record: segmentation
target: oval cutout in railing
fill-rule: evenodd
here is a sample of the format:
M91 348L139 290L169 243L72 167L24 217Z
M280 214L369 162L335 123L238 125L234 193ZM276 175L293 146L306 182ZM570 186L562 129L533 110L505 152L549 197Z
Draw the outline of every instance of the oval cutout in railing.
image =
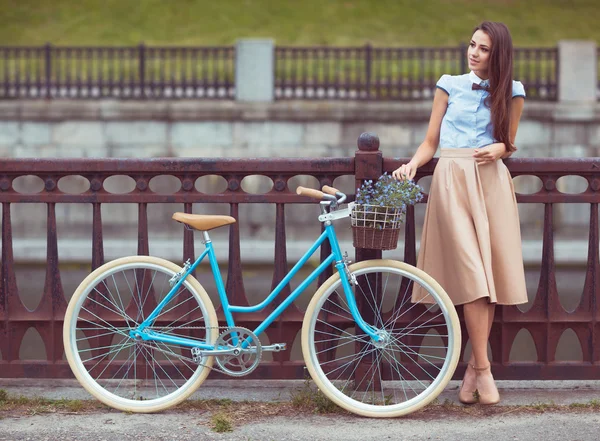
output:
M184 206L179 203L157 203L153 204L148 204L147 208L149 235L154 239L150 244L152 253L152 246L156 246L172 248L172 242L170 245L168 241L180 236L183 225L172 219L174 212L184 212ZM154 251L159 253L161 251Z
M313 207L305 204L286 204L285 208L286 226L288 238L294 240L294 232L302 231L300 235L306 234L306 237L312 237L317 238L320 234L320 225L316 217L320 214L317 204ZM297 175L288 180L288 190L295 194L298 187L301 186L313 189L320 189L320 185L318 179L309 175Z
M319 181L316 177L308 175L297 175L290 178L287 182L287 186L290 192L295 193L298 186L302 186L308 188L319 189L320 191L320 186Z
M581 344L575 332L570 328L563 332L558 342L555 354L555 361L560 361L579 362L583 361L583 354Z
M535 301L537 293L539 282L541 275L541 264L537 264L532 266L525 265L525 273L526 287L528 299L527 303L524 303L516 305L518 310L523 313L529 311L532 307Z
M19 360L23 361L26 360L47 360L46 349L40 334L34 327L30 327L24 334L19 351Z
M44 295L44 289L46 270L45 265L25 264L13 265L18 291L19 297L23 305L29 311L33 311L37 309ZM27 214L33 216L37 215L47 217L43 214L43 208L42 204L32 204L32 210ZM40 231L33 225L29 225L29 231ZM16 219L16 212L12 217ZM46 223L44 218L44 225Z
M423 356L427 357L430 359L434 359L437 357L444 359L447 353L447 349L445 344L439 333L436 329L429 329L426 334L421 341L418 353Z
M297 332L290 350L290 361L299 360L303 360L302 345L301 330L300 328Z
M64 193L71 194L81 194L87 192L90 188L90 183L88 179L80 175L71 175L69 176L65 176L59 179L58 184L58 189Z
M527 312L534 304L540 281L542 276L541 271L543 244L544 221L545 209L543 204L533 204L519 203L518 208L520 224L522 251L528 302L516 306L522 312Z
M110 360L125 362L131 359L131 348L128 348L127 345L123 345L123 336L119 333L115 333L110 344L113 347L105 347L94 345L95 342L89 342L93 345L92 349L94 349L98 352L98 356L111 356Z
M134 179L128 176L124 175L114 175L107 178L104 182L103 186L106 191L113 194L125 194L133 192L136 187L136 183Z
M44 294L44 288L47 270L47 262L45 261L47 245L45 239L48 233L48 206L44 203L18 203L10 205L10 216L12 227L12 236L14 252L14 260L11 264L15 279L17 292L22 303L27 310L32 311L37 309ZM44 240L35 240L27 247L19 246L23 238L44 238ZM32 258L33 256L40 257L40 259ZM57 224L60 222L57 214ZM28 248L27 252L23 248Z
M540 178L536 176L530 175L521 175L513 178L514 187L516 193L523 194L532 194L536 193L542 189L543 184Z
M356 182L354 175L345 175L343 176L339 176L334 179L332 186L336 188L344 193L348 195L354 195L356 191L356 186L355 188Z
M398 297L406 299L406 293L399 289L396 284L399 281L397 280L393 280L394 284L390 284L390 289L386 289L382 295L380 309L382 313L390 313L395 306L398 301Z
M271 344L271 340L269 337L269 330L266 330L260 337L261 343L263 346L267 346ZM273 352L268 351L270 352L263 352L261 356L261 361L269 362L273 361ZM278 331L273 329L270 331L277 335Z
M76 339L79 353L82 360L85 360L93 356L89 342L90 335L85 333L81 330L77 330L75 336L76 334ZM63 351L62 360L66 360L66 353L67 352Z
M586 191L588 187L588 181L584 178L580 176L571 175L567 176L563 176L558 179L556 183L556 187L561 193L572 194L578 194L582 193Z
M431 175L420 178L416 183L423 189L423 192L428 194L430 190L431 185L432 177Z
M523 328L518 332L513 341L509 357L509 362L534 362L539 361L535 344L531 334L527 329Z
M562 216L563 231L567 234L560 240L555 239L554 249L555 257L555 277L560 305L570 314L579 306L585 287L588 262L587 257L589 246L588 234L589 230L589 204L557 204ZM578 220L588 220L586 225L577 224Z
M13 188L16 192L24 194L35 194L39 193L43 190L45 185L44 180L37 176L31 175L24 176L20 176L14 179L12 183Z
M175 176L169 175L160 175L152 178L149 183L149 187L152 192L160 194L172 194L176 193L181 189L182 185L181 180Z
M241 183L241 187L246 193L255 194L265 194L269 192L273 187L273 183L272 179L266 176L260 175L253 175L244 177Z
M347 344L336 342L338 346L335 351L335 360L339 360L342 359L346 360L354 354L355 354L356 349L355 345L351 343ZM343 330L343 335L347 337L344 343L349 339L356 336L356 327L352 326ZM330 355L331 351L327 354ZM323 337L320 338L323 339Z
M206 175L198 178L195 182L195 186L196 190L202 193L209 194L217 194L222 193L226 191L228 186L227 180L223 177L218 175Z
M314 295L319 288L318 278L306 287L306 288L296 299L293 303L300 311L305 312ZM319 261L313 256L313 260L309 260L305 266L300 269L296 276L290 282L290 290L292 291L297 288L302 281L309 276L319 263ZM297 262L289 255L292 251L290 248L299 242L299 238L291 236L293 237L288 237L288 268L291 268ZM305 251L310 244L306 242L300 242L300 245L296 248ZM315 224L318 229L320 229L320 225L316 218L318 211L313 212L313 224ZM320 231L311 229L311 236L315 235L312 233L320 233ZM302 204L297 207L304 207L304 211L308 211L305 205ZM290 231L289 226L287 231Z

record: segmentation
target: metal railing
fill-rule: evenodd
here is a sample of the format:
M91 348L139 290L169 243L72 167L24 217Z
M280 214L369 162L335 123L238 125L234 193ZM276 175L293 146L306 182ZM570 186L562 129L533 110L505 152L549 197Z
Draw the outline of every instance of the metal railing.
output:
M184 211L191 212L193 203L219 202L229 205L230 214L240 221L230 226L227 289L233 304L249 304L242 278L240 243L240 224L249 220L240 218L240 204L275 204L273 287L282 279L287 270L286 205L312 202L295 194L287 182L295 176L313 176L322 185L331 185L337 176L354 175L357 186L365 179L376 179L385 171L389 172L398 167L404 160L383 158L377 138L363 133L355 158L292 159L72 159L5 159L0 165L0 203L2 207L2 256L0 294L0 377L71 377L71 372L63 357L62 328L66 303L61 276L56 213L56 204L90 204L93 212L91 231L93 269L104 263L102 205L129 202L138 206L137 254L149 254L148 209L150 205L165 203L179 204ZM509 159L506 163L513 176L532 175L542 180L542 187L536 194L517 194L519 204L544 204L543 252L537 292L526 313L515 306L498 306L490 337L496 379L596 379L600 374L600 271L598 206L600 202L600 159L596 158L553 159ZM570 313L559 302L555 275L553 213L553 205L559 203L590 204L589 240L585 283L579 305ZM41 301L34 310L28 310L21 300L16 282L11 213L13 207L35 203L47 206L47 261L45 282ZM290 359L290 351L276 353L253 374L255 378L303 378L303 361ZM301 328L303 315L302 310L293 304L266 333L270 341L285 342L291 349ZM568 328L574 330L582 350L582 360L565 363L556 361L555 355L559 339ZM537 353L537 360L530 362L515 362L510 360L510 351L521 328L530 331ZM44 345L46 358L38 360L21 359L20 350L24 336L30 327L38 330ZM411 207L408 212L405 230L404 260L413 265L416 261L415 210ZM274 183L270 192L263 194L249 194L241 186L242 178L252 175L266 176ZM194 184L199 177L217 174L226 180L228 186L220 193L208 194L198 191ZM579 176L587 182L587 188L580 194L564 194L557 189L557 180L563 176ZM166 194L152 192L149 184L152 178L162 175L174 176L181 184L179 190ZM61 191L58 182L63 177L79 175L89 181L89 189L79 195ZM12 183L21 176L38 176L44 183L41 192L28 194L17 192ZM105 183L109 177L127 175L136 182L131 191L119 194L107 191ZM194 235L185 229L182 240L182 260L194 259ZM239 325L252 328L270 312L262 311L240 321ZM379 258L381 252L357 248L356 259ZM436 163L435 159L418 171L417 179L432 175ZM467 340L462 311L459 307L463 332L462 361ZM464 372L464 362L457 371L457 378ZM330 253L328 249L321 251L322 259ZM324 274L318 282L323 282L329 274Z
M516 48L514 51L514 78L522 82L525 86L527 99L553 101L557 100L558 94L558 48Z
M0 98L62 98L75 99L79 98L158 99L188 99L192 98L233 99L234 77L234 47L149 47L142 45L135 47L59 47L47 45L43 47L0 47Z
M235 48L231 46L219 47L151 47L143 45L132 47L61 47L49 45L38 47L0 47L0 99L34 98L57 99L233 99L235 95ZM466 64L466 46L435 48L378 48L368 45L359 47L275 47L275 98L280 99L324 99L419 100L432 98L436 81L443 74L462 74L468 71ZM535 100L556 100L558 79L557 48L516 48L514 76L524 83L528 97Z
M276 48L276 75L275 94L278 99L346 99L399 100L403 101L429 99L433 96L436 83L443 74L459 75L468 72L466 61L466 46L439 48L376 48L369 45L355 48L335 48L331 47L311 48L282 47ZM558 69L556 48L516 48L514 54L514 78L524 82L528 99L554 101L557 97Z

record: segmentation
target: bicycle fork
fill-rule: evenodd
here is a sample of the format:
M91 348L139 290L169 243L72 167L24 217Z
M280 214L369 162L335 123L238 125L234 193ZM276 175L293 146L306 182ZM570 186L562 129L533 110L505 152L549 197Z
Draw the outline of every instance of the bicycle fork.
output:
M348 265L350 263L347 252L342 255L332 224L326 222L325 227L328 232L333 254L336 258L336 262L335 266L339 273L346 299L351 313L354 319L360 328L376 342L380 342L385 339L386 334L384 330L379 330L373 326L365 322L360 313L356 302L356 298L351 285L358 287L358 282L356 276L350 272Z

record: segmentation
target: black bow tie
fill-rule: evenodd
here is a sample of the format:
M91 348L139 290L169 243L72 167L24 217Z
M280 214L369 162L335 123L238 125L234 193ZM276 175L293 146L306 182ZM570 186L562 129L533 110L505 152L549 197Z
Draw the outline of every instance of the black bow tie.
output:
M473 83L472 84L472 90L482 90L489 91L489 86L483 86L479 84Z

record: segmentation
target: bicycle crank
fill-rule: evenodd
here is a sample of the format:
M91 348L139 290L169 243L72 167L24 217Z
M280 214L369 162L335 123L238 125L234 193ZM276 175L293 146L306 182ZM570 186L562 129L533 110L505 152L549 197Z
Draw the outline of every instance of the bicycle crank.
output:
M244 376L254 371L261 361L262 351L262 346L257 336L251 331L242 327L231 327L220 334L215 344L216 352L223 350L229 352L222 354L215 354L215 360L220 369L231 376ZM213 351L208 351L204 353L213 353Z

